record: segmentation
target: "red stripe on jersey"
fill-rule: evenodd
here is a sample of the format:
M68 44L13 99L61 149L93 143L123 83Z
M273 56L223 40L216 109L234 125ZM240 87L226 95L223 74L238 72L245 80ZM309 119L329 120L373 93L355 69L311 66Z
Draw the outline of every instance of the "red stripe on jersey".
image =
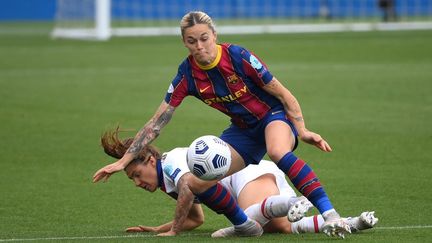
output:
M170 102L169 100L169 105L176 107L180 105L183 100L188 94L187 80L186 79L184 75L179 83L174 89L171 95Z
M225 79L225 82L232 96L237 98L238 103L241 105L258 119L262 119L266 115L270 108L267 104L252 93L251 93L246 84L241 77L236 74L230 55L227 48L222 48L222 56L218 66L219 71Z
M299 159L298 158L290 168L288 171L288 176L290 179L291 180L296 177L301 170L305 165L305 162Z
M203 101L208 105L228 115L230 114L228 110L220 103L216 102L212 102L211 104L206 103L206 100L212 99L216 99L217 97L215 93L214 87L211 81L206 72L199 67L196 63L192 57L189 57L189 61L191 65L192 75L198 93L201 98L202 102Z
M318 219L318 215L314 215L316 216L313 216L314 229L315 233L319 233Z

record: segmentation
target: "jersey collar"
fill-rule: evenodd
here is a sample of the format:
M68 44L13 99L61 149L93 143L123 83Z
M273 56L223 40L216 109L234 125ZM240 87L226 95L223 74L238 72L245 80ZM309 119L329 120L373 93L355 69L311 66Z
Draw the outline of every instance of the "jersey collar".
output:
M214 61L211 63L207 65L201 65L197 62L195 60L195 62L198 66L200 68L203 70L209 70L215 67L219 62L221 58L222 53L222 49L221 45L217 45L217 55Z

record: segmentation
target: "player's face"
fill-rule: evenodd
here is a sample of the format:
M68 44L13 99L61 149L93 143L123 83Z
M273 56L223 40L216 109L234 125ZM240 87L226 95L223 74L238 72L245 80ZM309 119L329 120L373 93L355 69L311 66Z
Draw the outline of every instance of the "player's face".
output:
M151 156L148 163L146 164L141 163L139 164L133 164L129 166L126 167L125 171L127 175L130 179L134 181L135 185L144 189L148 191L153 192L157 189L158 185L158 182L156 166L156 159L152 156Z
M197 24L184 30L183 41L185 46L189 51L196 61L201 65L207 65L213 62L216 58L217 54L216 35L208 25L204 24Z

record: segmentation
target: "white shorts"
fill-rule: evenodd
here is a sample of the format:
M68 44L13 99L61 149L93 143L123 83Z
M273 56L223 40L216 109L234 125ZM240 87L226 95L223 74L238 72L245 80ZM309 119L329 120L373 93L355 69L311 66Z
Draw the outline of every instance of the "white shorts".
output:
M280 193L280 195L286 195L294 197L297 196L295 192L286 180L285 175L276 165L275 163L267 160L261 160L258 165L252 164L248 165L247 167L236 173L220 181L225 188L230 191L231 195L232 195L237 199L245 186L250 182L265 174L273 174L276 179L276 183ZM266 188L261 188L264 190Z

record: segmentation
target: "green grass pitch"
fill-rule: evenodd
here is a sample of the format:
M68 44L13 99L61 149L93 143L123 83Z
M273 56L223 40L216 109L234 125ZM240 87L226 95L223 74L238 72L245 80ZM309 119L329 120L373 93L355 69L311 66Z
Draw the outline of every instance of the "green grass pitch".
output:
M109 241L113 242L166 241L151 234L130 235L123 232L126 227L140 224L157 225L172 219L174 202L161 192L152 194L138 189L121 173L112 176L108 183L94 184L90 180L95 171L112 160L104 155L99 144L99 137L103 131L119 124L134 131L123 135L132 136L148 120L162 100L170 82L187 52L178 37L115 38L107 42L90 42L66 40L52 40L46 35L10 35L0 35L0 164L0 242L29 239L36 241ZM273 74L293 92L301 104L308 129L321 133L335 150L331 153L324 153L306 144L301 143L296 153L308 162L319 176L335 206L342 215L358 215L361 211L374 210L380 219L376 229L348 236L348 242L429 242L432 234L432 31L414 31L410 32L388 32L220 36L219 41L240 44L252 50L266 62ZM190 97L178 109L174 117L154 144L164 151L179 146L186 146L196 137L206 134L219 135L229 122L227 117ZM229 224L226 219L206 209L206 223L198 229L178 236L175 242L197 242L210 241L210 232ZM336 240L321 234L293 235L272 234L256 239L247 239L256 242L318 242ZM239 242L245 239L230 239Z

